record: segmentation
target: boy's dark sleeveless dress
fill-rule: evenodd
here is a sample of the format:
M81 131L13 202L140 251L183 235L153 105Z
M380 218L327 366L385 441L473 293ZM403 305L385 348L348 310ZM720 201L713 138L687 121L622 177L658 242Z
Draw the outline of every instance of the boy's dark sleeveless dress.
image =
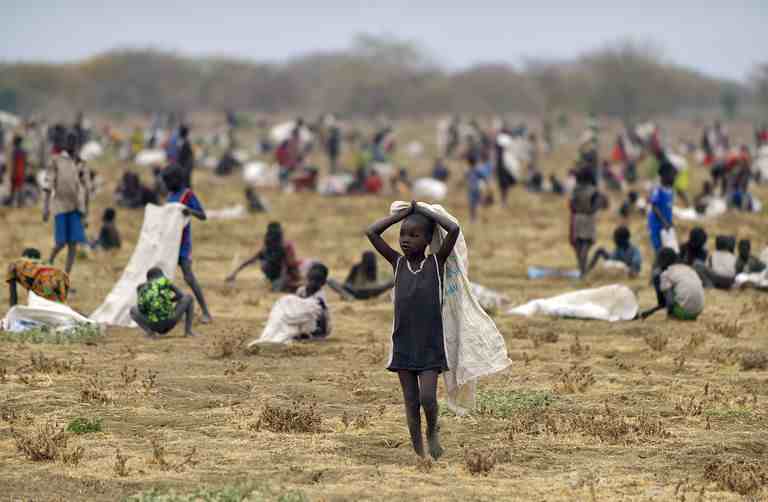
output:
M413 269L405 257L399 257L395 273L395 311L394 328L392 337L393 345L392 359L387 369L391 371L404 370L419 372L430 370L441 372L448 371L448 367L445 352L441 309L442 289L442 281L436 256L428 255L419 269Z

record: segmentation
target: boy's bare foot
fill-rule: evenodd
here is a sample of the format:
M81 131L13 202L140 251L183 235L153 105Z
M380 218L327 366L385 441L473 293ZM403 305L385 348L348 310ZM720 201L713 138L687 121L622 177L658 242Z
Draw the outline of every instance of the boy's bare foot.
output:
M213 322L213 320L211 316L207 314L205 314L200 317L199 322L202 324L209 324Z
M435 460L437 460L443 455L444 451L440 444L439 440L439 436L436 431L432 436L427 438L429 449L430 456Z

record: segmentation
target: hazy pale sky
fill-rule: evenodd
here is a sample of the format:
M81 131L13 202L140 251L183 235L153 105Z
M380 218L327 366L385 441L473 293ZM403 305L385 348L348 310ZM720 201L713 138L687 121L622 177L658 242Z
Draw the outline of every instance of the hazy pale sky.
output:
M765 34L768 23L768 0L651 0L623 1L573 0L525 2L510 0L386 0L285 0L274 2L255 0L222 0L165 2L161 0L0 0L0 61L74 61L111 48L150 47L173 50L190 55L225 55L263 61L279 61L313 51L348 47L355 34L389 35L419 42L443 65L454 68L487 61L519 63L526 58L571 58L589 50L626 37L657 44L669 59L714 75L743 80L754 62L767 60Z

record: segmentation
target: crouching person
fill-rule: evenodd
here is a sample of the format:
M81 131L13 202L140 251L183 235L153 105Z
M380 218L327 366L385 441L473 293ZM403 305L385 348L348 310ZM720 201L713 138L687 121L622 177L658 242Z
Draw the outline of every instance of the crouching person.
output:
M653 281L658 303L656 307L642 312L638 317L645 319L659 310L666 309L669 317L680 320L695 320L704 309L704 290L702 282L695 270L689 266L679 262L677 253L673 249L667 248L662 248L657 256L658 271L654 274Z
M186 295L167 279L159 268L153 267L147 273L147 282L137 288L138 305L131 308L130 316L145 332L150 338L166 334L172 330L184 316L185 319L185 336L193 336L197 335L192 330L192 325L194 310L194 298L190 295Z

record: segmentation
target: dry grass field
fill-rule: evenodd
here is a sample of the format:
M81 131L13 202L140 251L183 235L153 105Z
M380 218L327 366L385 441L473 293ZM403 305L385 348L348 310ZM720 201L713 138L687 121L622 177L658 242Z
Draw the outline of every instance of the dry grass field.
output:
M668 322L662 312L644 322L611 323L542 318L526 319L496 314L495 320L504 337L514 366L480 384L480 410L468 419L442 412L441 425L446 455L436 463L418 462L409 447L398 378L384 369L393 312L387 299L345 303L329 290L334 332L328 341L246 353L242 343L259 335L274 299L256 267L243 272L234 286L223 281L233 264L259 248L267 222L279 219L301 256L322 259L338 280L369 246L361 230L389 208L390 197L326 198L316 195L266 193L272 212L233 221L193 222L194 266L216 319L212 325L196 326L201 338L183 339L179 328L161 340L147 340L138 330L109 329L104 337L85 343L57 344L0 342L0 500L204 500L500 500L573 501L671 500L676 501L768 500L768 368L759 353L768 354L768 295L753 291L707 291L705 312L696 323ZM455 163L451 195L444 205L462 220L470 251L471 279L508 295L513 303L612 282L597 275L583 283L563 279L528 281L527 265L572 266L576 262L568 243L565 199L514 190L509 208L490 207L470 226L464 192L458 185L464 168ZM73 307L86 314L99 305L129 260L144 214L125 210L117 214L125 248L114 254L94 254L80 258L73 273ZM52 229L41 221L39 210L0 210L3 264L31 245L50 251ZM726 231L753 239L756 249L768 245L768 221L765 214L729 214L705 225L710 235ZM220 180L201 170L196 174L196 190L208 210L242 202L242 189L235 178ZM642 307L651 306L656 298L647 283L650 254L643 217L629 222L646 260L642 278L625 282L638 292ZM109 183L98 196L91 218L91 234L124 166L108 159L94 165ZM543 159L545 170L565 171L575 153L571 146ZM600 244L610 246L618 198L599 220ZM416 136L432 147L433 128L417 124L402 128L401 145ZM426 172L430 158L411 162L413 173ZM703 173L694 167L692 189L698 190ZM685 236L692 225L679 224L679 232ZM7 290L2 291L0 302L7 306ZM757 191L768 202L768 189Z

